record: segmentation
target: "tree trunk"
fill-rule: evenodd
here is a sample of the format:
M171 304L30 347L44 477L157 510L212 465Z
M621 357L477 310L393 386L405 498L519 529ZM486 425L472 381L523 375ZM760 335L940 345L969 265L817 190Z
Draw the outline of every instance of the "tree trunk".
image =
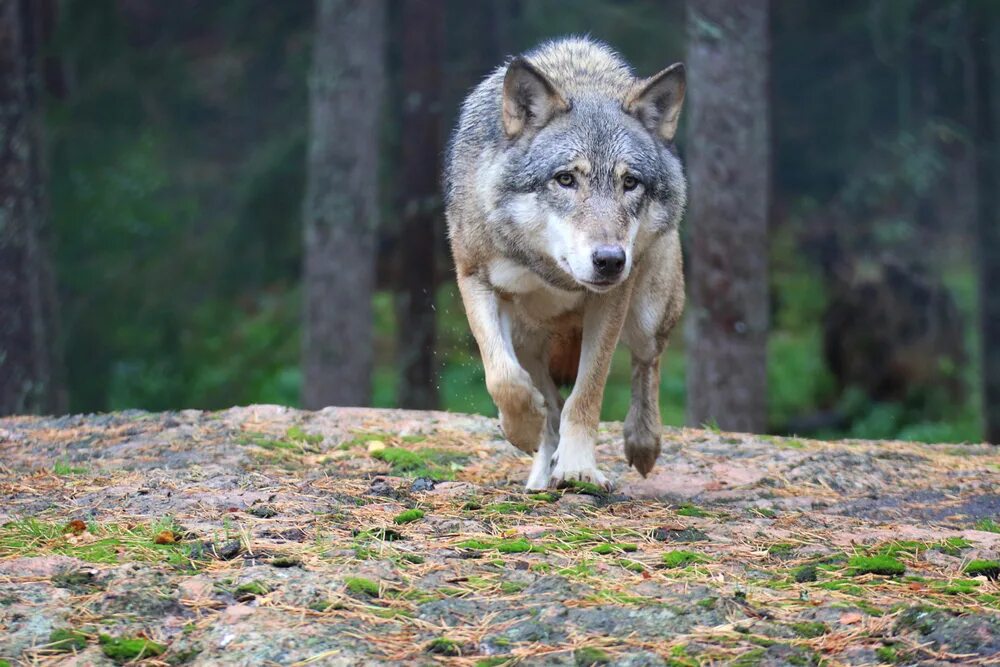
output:
M378 202L377 195L380 115L385 75L383 45L385 10L382 0L318 0L313 67L310 83L310 135L306 199L304 205L304 255L303 405L311 410L329 405L364 405L370 400L373 359L372 330L372 299Z
M444 27L444 3L439 0L404 0L402 7L403 33L400 37L402 49L402 190L399 208L401 217L400 244L402 285L397 293L398 365L401 371L398 402L402 408L434 409L438 404L434 298L436 285L436 260L441 237L442 215L439 181L441 167L443 68L445 34Z
M36 10L38 6L30 0L0 0L0 208L0 358L0 414L61 411L64 402L56 364L54 327L55 313L54 284L45 241L47 204L44 191L44 164L40 104L41 71L40 60L41 20Z
M977 152L976 160L978 205L977 209L975 242L979 252L978 273L982 386L982 406L985 441L1000 445L1000 290L996 288L1000 283L1000 219L997 193L1000 188L1000 167L998 163L997 127L998 121L994 86L1000 73L997 61L996 41L1000 36L986 2L973 2L972 37L974 126L973 143Z
M689 210L686 223L690 234L690 291L687 419L690 424L714 423L727 430L763 432L767 425L767 384L766 351L769 316L768 283L768 230L770 195L769 37L769 0L688 0L688 44L689 128L686 140L690 186Z

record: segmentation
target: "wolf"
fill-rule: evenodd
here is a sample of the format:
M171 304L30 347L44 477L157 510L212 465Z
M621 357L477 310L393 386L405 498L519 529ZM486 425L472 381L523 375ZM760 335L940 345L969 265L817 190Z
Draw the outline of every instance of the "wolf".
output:
M587 481L611 489L608 479L597 467L595 449L603 393L613 353L620 339L631 352L631 401L624 427L624 449L627 461L646 477L660 454L659 359L684 306L684 283L679 228L686 202L686 180L673 144L685 91L684 66L679 62L648 78L639 78L617 52L596 40L572 37L548 42L499 66L467 96L447 150L444 179L446 217L457 280L469 324L482 356L487 388L498 409L501 429L508 442L534 456L526 487L533 490ZM564 402L556 380L576 380Z

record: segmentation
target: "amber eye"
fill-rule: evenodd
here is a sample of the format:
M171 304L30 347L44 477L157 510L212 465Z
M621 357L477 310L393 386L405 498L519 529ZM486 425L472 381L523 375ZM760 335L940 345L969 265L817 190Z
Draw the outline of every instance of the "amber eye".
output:
M574 186L576 182L574 175L569 172L561 172L555 175L556 182L561 186L569 188Z
M622 182L623 188L626 191L630 191L635 189L640 184L637 178L631 175L625 175Z

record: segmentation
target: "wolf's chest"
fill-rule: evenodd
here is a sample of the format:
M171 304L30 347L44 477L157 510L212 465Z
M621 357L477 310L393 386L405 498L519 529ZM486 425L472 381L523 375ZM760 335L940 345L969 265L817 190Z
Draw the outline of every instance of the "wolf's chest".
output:
M508 259L497 259L489 264L488 273L490 284L502 294L525 316L539 323L546 323L559 318L570 312L579 310L583 304L585 293L581 291L568 291L553 287L532 271Z

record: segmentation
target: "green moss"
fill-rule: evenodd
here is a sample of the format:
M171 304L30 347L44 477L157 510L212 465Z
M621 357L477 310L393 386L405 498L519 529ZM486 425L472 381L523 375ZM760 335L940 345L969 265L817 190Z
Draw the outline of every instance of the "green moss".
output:
M777 517L777 512L772 509L768 508L760 507L751 507L746 511L752 515L770 519Z
M892 558L898 558L901 556L914 556L918 555L929 548L928 543L912 540L904 540L900 541L895 541L882 545L876 552L877 555L883 555Z
M998 523L992 519L988 518L984 518L975 523L975 529L982 531L996 533L1000 533L1000 523Z
M426 647L426 651L430 653L449 656L459 656L461 652L459 644L452 640L442 637L431 640Z
M601 555L607 555L613 553L618 553L622 552L629 553L637 551L637 545L630 543L602 543L593 548L592 552Z
M961 537L950 537L940 542L933 547L937 550L950 556L960 556L962 551L972 547L972 543Z
M517 539L507 539L498 541L495 545L495 548L502 553L522 553L532 551L532 546L529 541L523 538Z
M393 522L400 525L421 520L425 515L422 510L414 508L402 512L394 517Z
M457 547L476 550L488 550L493 548L493 543L489 541L477 539L469 539L458 543Z
M87 645L87 636L83 633L79 631L70 629L56 629L51 632L46 648L51 651L62 652L82 651Z
M819 637L830 632L825 623L819 622L798 622L790 625L795 633L804 638L812 638Z
M977 589L980 585L980 581L969 579L958 579L950 582L934 582L934 588L942 593L950 595L963 595L976 593Z
M625 559L619 559L616 564L629 571L640 574L644 572L646 568L643 564L637 561Z
M764 648L756 648L742 654L730 663L731 667L754 667L760 663L766 651Z
M796 569L793 573L793 577L796 582L801 583L812 582L817 581L817 566L814 564L807 564Z
M501 539L492 541L476 539L471 539L460 542L457 546L464 548L478 550L486 550L495 549L502 553L521 553L533 551L543 551L541 547L534 545L526 539L522 538L515 539Z
M611 663L611 657L604 651L598 648L592 647L583 647L575 650L573 655L576 667L591 667L595 665L605 665Z
M66 531L64 525L31 518L7 523L0 526L0 557L11 555L26 556L59 554L93 563L112 564L135 561L164 563L180 569L192 569L197 559L194 543L185 543L179 540L169 544L158 544L154 542L156 536L168 529L180 537L185 531L168 519L150 524L128 525L88 525L86 529L93 539L83 542L71 541L72 533Z
M301 428L297 426L289 428L286 432L286 438L292 441L296 441L312 445L317 445L323 442L323 436L318 434L308 434Z
M875 653L880 662L890 664L894 664L900 661L900 657L896 649L891 646L883 646L875 649Z
M528 513L532 508L531 506L525 503L507 502L498 502L496 503L492 503L485 508L486 511L503 514L522 513Z
M872 574L890 576L898 576L903 574L907 567L897 559L887 555L878 555L874 556L856 556L851 558L847 564L853 569L855 576L867 574Z
M478 660L474 665L474 667L498 667L502 665L505 665L512 660L512 658L503 656L493 656Z
M234 590L238 594L265 595L270 592L270 588L265 584L259 581L254 580L240 585Z
M688 517L707 517L712 515L710 513L692 504L683 504L677 511L677 515Z
M965 565L964 572L970 576L983 576L995 580L1000 579L1000 561L994 560L974 560Z
M769 546L767 550L769 556L772 556L781 558L791 556L795 549L795 545L790 543L776 543Z
M119 663L125 663L140 658L155 657L163 654L167 648L163 645L145 638L115 638L102 634L99 639L103 653L110 659Z
M567 483L567 489L573 492L580 494L596 496L607 496L607 491L602 487L593 483L582 481L572 481Z
M365 595L376 598L380 597L380 587L378 582L366 578L358 577L349 577L344 579L345 586L348 592L357 595Z
M535 493L528 496L531 500L542 502L555 502L562 498L560 494L549 492L542 492L540 493Z
M85 474L87 472L87 468L83 467L73 466L65 461L58 461L53 466L53 473L58 476L68 476Z
M520 592L526 588L526 584L518 582L503 581L505 582L501 582L500 587L501 592L508 594L512 594Z
M841 592L857 596L864 596L866 592L864 588L844 580L831 580L817 583L819 588Z
M673 550L663 554L662 559L664 566L671 568L677 568L699 563L711 562L709 558L703 555L694 552L682 550Z
M427 449L415 451L397 447L388 447L371 453L372 457L390 464L393 475L412 477L424 477L437 481L454 480L455 472L452 467L467 460L467 456L441 450Z

